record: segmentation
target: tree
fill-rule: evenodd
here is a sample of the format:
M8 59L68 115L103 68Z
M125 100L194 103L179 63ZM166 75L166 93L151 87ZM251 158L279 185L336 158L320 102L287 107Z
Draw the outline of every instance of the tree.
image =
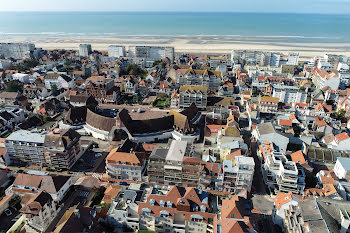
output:
M121 73L124 75L130 75L139 76L143 77L146 76L147 72L141 68L136 64L128 64L128 65L124 71L124 72Z
M10 92L17 92L22 90L22 85L17 82L18 81L13 80L9 82L8 81L5 91Z
M57 85L53 84L51 87L51 90L53 93L57 91L58 90Z

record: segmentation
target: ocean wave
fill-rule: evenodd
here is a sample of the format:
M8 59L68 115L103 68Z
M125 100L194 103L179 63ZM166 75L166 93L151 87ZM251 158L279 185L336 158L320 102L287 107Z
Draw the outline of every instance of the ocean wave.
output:
M177 37L207 37L230 38L265 38L290 39L331 39L336 40L344 38L342 37L315 36L293 35L255 35L225 34L167 34L121 34L117 32L100 32L102 33L96 32L0 32L0 36L39 36L37 35L46 36L44 35L51 36L107 36L130 37L162 37L166 38Z

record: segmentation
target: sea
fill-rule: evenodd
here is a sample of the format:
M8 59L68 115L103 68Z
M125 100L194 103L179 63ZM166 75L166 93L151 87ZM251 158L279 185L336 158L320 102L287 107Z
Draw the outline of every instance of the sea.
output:
M333 43L339 43L350 42L350 15L308 14L264 13L222 13L158 12L0 12L0 37L30 36L75 37L110 37L133 36L191 36L196 37L211 36L217 38L223 37L238 38L245 38L245 40L258 41L310 42Z

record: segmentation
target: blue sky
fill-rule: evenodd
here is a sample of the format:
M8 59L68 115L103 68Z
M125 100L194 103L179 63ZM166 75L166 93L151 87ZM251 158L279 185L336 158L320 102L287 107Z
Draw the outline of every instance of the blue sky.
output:
M350 0L242 0L168 0L1 0L1 11L179 11L202 12L281 12L304 13L348 14L350 14Z

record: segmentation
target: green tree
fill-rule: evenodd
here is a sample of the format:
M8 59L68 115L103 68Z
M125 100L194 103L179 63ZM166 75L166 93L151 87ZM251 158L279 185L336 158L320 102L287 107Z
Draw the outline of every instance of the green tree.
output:
M146 76L147 72L140 67L136 64L128 64L128 65L122 74L131 75L139 76L144 77Z
M5 91L10 92L16 92L21 91L23 87L22 86L21 84L14 80L13 80L9 82L8 81Z
M58 88L57 89L57 85L53 84L51 87L51 91L54 92L56 92Z

